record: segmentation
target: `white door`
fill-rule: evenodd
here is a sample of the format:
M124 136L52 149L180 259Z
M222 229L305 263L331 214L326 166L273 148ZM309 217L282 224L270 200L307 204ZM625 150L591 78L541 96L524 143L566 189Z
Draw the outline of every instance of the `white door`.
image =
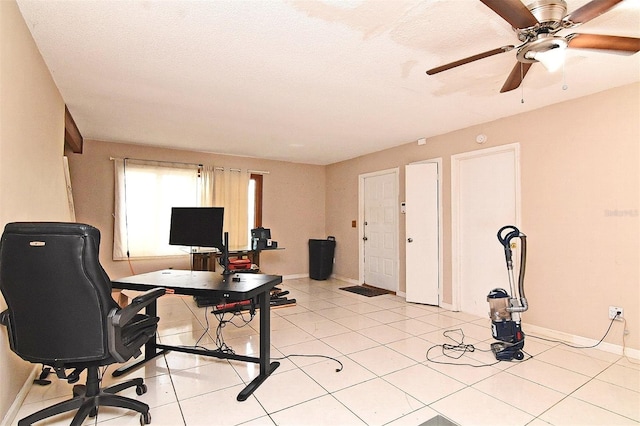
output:
M397 172L393 172L367 176L363 177L363 222L362 231L364 270L364 283L376 287L392 291L397 291L398 273L398 246L397 219L398 202L397 187Z
M509 225L519 226L519 144L512 144L506 146L476 151L469 153L452 156L452 189L453 279L454 303L461 311L484 317L488 316L489 307L485 297L493 288L500 287L509 290L508 277L505 264L503 249L497 239L497 232L502 226Z
M407 165L405 171L406 219L406 300L409 302L439 305L439 212L438 179L438 163L420 163Z

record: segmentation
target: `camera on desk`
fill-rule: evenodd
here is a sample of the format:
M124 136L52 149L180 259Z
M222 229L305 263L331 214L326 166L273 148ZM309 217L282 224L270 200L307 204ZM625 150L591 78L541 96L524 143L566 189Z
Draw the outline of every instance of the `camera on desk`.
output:
M261 227L251 230L252 244L251 250L262 250L273 249L277 248L277 241L271 240L271 234L270 229Z

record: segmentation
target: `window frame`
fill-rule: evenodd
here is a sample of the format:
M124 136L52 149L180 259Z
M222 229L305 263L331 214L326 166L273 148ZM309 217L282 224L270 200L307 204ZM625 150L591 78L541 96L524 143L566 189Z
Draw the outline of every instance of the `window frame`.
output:
M262 226L263 202L263 174L256 174L252 173L249 178L255 182L254 205L254 221L253 228L257 228Z

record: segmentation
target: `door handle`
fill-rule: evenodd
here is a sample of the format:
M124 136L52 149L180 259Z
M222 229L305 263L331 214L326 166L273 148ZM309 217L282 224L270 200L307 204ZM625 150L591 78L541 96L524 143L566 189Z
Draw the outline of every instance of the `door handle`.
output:
M412 243L413 242L413 238L408 238L407 241L408 243Z
M368 239L365 235L363 238L363 241L367 241Z

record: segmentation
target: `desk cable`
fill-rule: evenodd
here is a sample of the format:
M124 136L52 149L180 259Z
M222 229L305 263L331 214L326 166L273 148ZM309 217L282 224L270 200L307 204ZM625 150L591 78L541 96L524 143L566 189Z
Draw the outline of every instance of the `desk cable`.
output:
M230 312L231 315L230 319L226 320L225 316L227 312L217 313L214 312L214 316L218 319L218 325L216 328L216 335L215 342L219 351L233 354L236 352L225 343L222 331L227 324L231 324L237 328L242 328L248 325L252 321L255 316L255 309L252 308L248 318L246 318L244 313L240 309L236 312ZM232 320L238 315L242 321L242 324L237 324Z
M191 347L214 352L231 354L235 354L235 351L225 343L222 331L225 326L230 323L236 327L241 328L247 326L252 321L255 316L255 309L250 310L250 315L247 319L242 311L235 312L231 312L231 319L225 319L225 315L227 312L218 313L211 311L218 320L218 324L216 328L215 343L216 349L210 349L199 345L200 341L206 336L211 328L208 315L208 307L203 307L206 327L201 335ZM236 324L232 319L239 315L243 322L242 324Z
M294 357L302 357L313 358L315 357L320 358L324 358L335 362L339 364L339 368L334 369L337 372L341 372L344 367L343 363L339 360L333 357L325 355L315 354L291 354L281 357L270 358L273 361L283 360Z
M216 311L212 311L218 320L218 325L216 328L216 336L215 343L217 348L215 351L224 353L235 354L235 351L224 342L224 337L222 331L227 324L231 324L238 328L246 327L255 317L255 309L250 309L250 316L246 318L243 310L239 309L237 311L216 313ZM294 357L304 357L311 358L313 357L329 359L339 364L339 367L334 371L339 372L343 370L344 366L342 362L335 358L330 356L317 354L291 354L281 357L271 358L272 361L282 360ZM207 350L208 348L200 347L199 343L209 331L210 327L208 316L206 314L207 308L205 308L205 313L206 329L193 346ZM238 325L232 319L239 315L243 322L242 324ZM224 319L226 313L231 313L231 319Z

